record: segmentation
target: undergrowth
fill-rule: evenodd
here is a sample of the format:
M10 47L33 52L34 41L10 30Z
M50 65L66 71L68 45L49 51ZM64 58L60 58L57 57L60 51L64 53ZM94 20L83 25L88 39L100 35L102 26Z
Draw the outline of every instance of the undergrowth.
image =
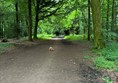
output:
M106 48L99 50L100 51L96 53L98 53L98 56L96 57L94 61L94 65L98 68L109 69L115 69L115 71L118 71L118 67L117 69L118 65L118 43L114 42L115 43L109 43L106 47Z
M55 36L51 34L40 34L36 36L40 39L50 39Z
M103 78L104 82L107 83L113 83L108 76L107 76Z
M0 43L0 54L6 51L8 48L13 46L13 44L9 43Z
M65 36L64 39L71 40L81 40L86 39L86 36L82 35L76 35L70 34L72 35Z

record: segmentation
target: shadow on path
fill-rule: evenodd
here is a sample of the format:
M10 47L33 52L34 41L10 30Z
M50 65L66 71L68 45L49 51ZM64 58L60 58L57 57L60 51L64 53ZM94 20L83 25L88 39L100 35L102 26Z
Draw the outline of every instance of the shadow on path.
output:
M40 41L36 41L37 44L33 45L35 44L29 46L22 44L22 48L20 44L19 44L17 49L15 49L12 51L5 53L4 54L0 56L0 83L102 83L100 82L99 82L97 78L100 76L97 71L92 70L87 66L80 65L82 64L80 63L85 64L83 61L83 57L86 55L92 55L90 48L89 49L90 43L85 41L80 41L74 42L61 39L62 40L58 40ZM48 50L50 46L54 48L56 50L52 52L51 52ZM99 76L95 77L97 73L97 75ZM97 79L97 82L96 81Z

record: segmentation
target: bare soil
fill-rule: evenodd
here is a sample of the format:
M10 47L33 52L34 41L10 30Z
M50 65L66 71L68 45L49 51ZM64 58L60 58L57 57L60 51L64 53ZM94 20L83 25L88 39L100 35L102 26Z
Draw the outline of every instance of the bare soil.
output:
M100 71L96 70L91 63L91 60L86 60L85 61L84 56L89 56L93 57L94 55L91 51L91 46L90 42L84 41L77 41L75 42L63 40L55 40L41 41L37 40L39 41L27 42L29 41L23 42L16 42L15 45L16 46L15 49L13 49L1 55L0 56L0 83L104 83L102 79L103 75ZM49 51L49 47L53 47L54 49L54 51Z

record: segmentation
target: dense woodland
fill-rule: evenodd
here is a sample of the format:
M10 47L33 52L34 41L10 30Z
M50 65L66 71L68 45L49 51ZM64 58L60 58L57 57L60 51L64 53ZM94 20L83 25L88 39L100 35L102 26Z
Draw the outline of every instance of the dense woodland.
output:
M81 43L85 46L81 47L81 44L80 44L79 49L74 48L67 48L68 49L73 51L75 49L81 51L81 50L85 52L79 53L77 50L77 54L85 58L83 59L89 60L92 62L92 66L93 66L97 69L104 69L105 71L110 70L114 72L118 72L118 0L0 0L0 42L0 54L4 52L9 47L14 46L14 44L9 43L5 43L11 39L12 40L17 40L22 41L23 38L28 40L28 43L30 40L32 44L33 42L31 41L46 39L50 39L54 37L63 37L64 39L73 40L68 42L74 42L74 40L78 40L82 39L82 41L82 42L77 41L77 43ZM118 83L118 76L116 76L116 78L117 82L113 82L109 75L101 78L106 82L103 83ZM93 44L92 45L94 46L90 46L90 51L96 55L94 56L89 56L89 53L85 56L81 54L88 52L87 50L86 45L88 45L88 42ZM39 49L40 50L44 49L39 46L38 50L40 53L36 53L39 57L39 54L42 55ZM28 59L30 60L34 59L34 55L33 55ZM91 72L87 71L88 73L84 76L92 77L87 74ZM95 75L92 72L94 79L97 74L95 74ZM62 52L59 56L65 52L65 51L61 51ZM33 52L34 47L33 46L32 51ZM84 51L82 48L86 48ZM30 54L35 54L36 50L35 52ZM64 46L65 48L69 45ZM24 56L29 54L24 54ZM47 59L43 61L48 61ZM83 40L86 40L85 43ZM60 45L59 49L62 46ZM49 52L47 51L42 51L45 52ZM25 58L27 59L29 56ZM8 61L8 63L10 62L12 61ZM69 53L69 51L66 51L67 52ZM49 61L52 60L51 58ZM112 76L112 73L108 73L111 74ZM44 48L47 49L47 47ZM58 57L58 54L60 51L57 54ZM94 69L91 70L94 71ZM94 82L89 82L92 83Z
M5 38L7 39L11 38L18 39L24 37L28 37L28 38L31 42L33 37L33 39L37 39L39 34L49 34L64 35L68 35L72 34L81 35L90 41L94 41L94 47L97 48L101 48L105 47L105 43L109 41L117 41L118 35L117 37L118 31L118 14L117 16L118 10L118 1L116 0L0 0L0 37L1 39Z

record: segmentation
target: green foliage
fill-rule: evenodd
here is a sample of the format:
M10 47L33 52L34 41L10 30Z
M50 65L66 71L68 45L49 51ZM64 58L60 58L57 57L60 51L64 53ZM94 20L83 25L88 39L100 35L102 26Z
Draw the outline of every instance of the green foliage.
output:
M105 30L106 29L101 30L103 31L104 40L107 42L108 41L112 41L117 40L118 36L118 33Z
M115 67L115 72L118 72L118 66L116 69Z
M75 27L81 27L80 33L81 33L84 22L84 21L80 19L83 19L82 13L81 10L82 10L86 11L87 7L87 1L85 1L79 0L81 1L75 0L65 0L61 8L60 6L62 5L56 3L54 7L49 5L47 5L47 7L42 8L43 10L38 12L42 13L38 15L40 20L42 17L42 15L47 15L50 10L47 9L55 10L54 9L60 7L59 10L53 15L47 18L47 17L39 22L38 29L38 34L50 34L54 33L54 31L58 29L61 33L63 36L64 32L63 31L72 27L72 24ZM0 36L3 37L3 36L7 38L15 38L16 34L17 34L16 27L17 27L16 22L16 12L15 5L16 1L18 2L18 7L19 11L18 12L19 16L20 32L20 37L26 37L28 34L28 28L27 30L28 24L27 22L28 18L28 14L27 1L24 0L1 0L0 3L0 27ZM36 0L33 0L32 3L32 19L33 27L35 27L35 17L36 13L35 8L36 4ZM55 2L51 1L53 0L49 0L46 2L50 1L50 4ZM79 7L78 9L78 5L79 3ZM87 13L88 12L84 13L87 14ZM43 12L44 9L44 14ZM60 1L62 0L58 0ZM4 28L4 32L3 30ZM3 35L2 33L3 31Z
M57 15L52 16L46 19L40 21L39 26L40 26L38 31L40 32L38 33L46 33L50 34L54 32L56 30L60 30L58 31L63 32L64 29L69 29L73 26L76 27L80 26L78 27L81 27L81 30L79 31L82 31L82 27L83 27L81 18L83 18L82 14L80 9L82 8L78 9L78 6L79 2L83 2L84 1L72 0L74 1L68 0L66 1L65 2L63 6L62 6L60 10L59 9L57 13L56 13Z
M83 59L88 60L92 59L92 57L90 56L84 56Z
M115 68L115 66L114 62L106 60L103 56L99 56L98 58L97 56L94 62L94 66L95 64L96 68L101 68L108 69L112 69L114 66Z
M65 38L63 39L72 40L82 40L84 36L85 35L72 35L72 34L68 36L63 37Z
M55 36L51 34L40 34L36 36L40 39L50 39Z
M118 61L118 43L110 43L112 44L108 44L106 48L105 48L100 51L100 54L105 57L106 60L113 61Z
M0 54L6 51L8 48L13 46L13 44L9 43L0 43Z
M48 7L41 8L44 10L40 11L39 12L39 19L43 18L41 17L50 13L47 12L54 10L54 9L59 7L59 10L53 15L47 18L43 19L39 22L38 29L38 34L52 34L55 30L59 29L60 32L62 32L66 29L68 29L72 28L72 26L76 27L79 26L80 28L80 33L82 33L83 35L84 32L87 33L87 19L88 15L87 8L88 1L86 0L63 0L65 2L61 4L57 2L56 2L55 6L50 6L50 4L53 4L55 0L47 0L47 2L50 1L49 5L46 6ZM4 0L0 0L0 36L3 35L8 38L14 38L16 35L16 16L15 3L16 1L18 2L18 6L19 12L18 11L19 16L20 28L20 36L23 37L28 35L28 28L27 30L28 25L27 21L28 19L28 15L27 0ZM107 29L106 25L107 11L107 1L109 0L104 0L102 4L102 19L103 21L102 26L104 27L103 32L104 40L113 40L114 42L114 38L116 41L118 38L117 32L118 28L117 29L118 24L117 15L116 16L116 24L113 31L111 31L111 27L112 19L111 20L112 14L112 1L109 2L110 9L109 10L109 19L108 30L105 29ZM36 4L36 0L33 0L32 3L32 24L34 29L35 25L35 17L36 13L35 9ZM118 7L118 4L116 0L115 3L116 1L115 7ZM114 13L118 13L118 10L114 10L117 11ZM74 38L74 40L78 39L79 38ZM61 1L62 0L57 0L57 1ZM42 3L40 6L43 5ZM4 33L2 34L3 31ZM50 9L52 10L49 10ZM4 31L3 30L4 28ZM73 41L73 38L72 39Z
M113 43L109 43L106 47L106 48L99 50L98 55L100 56L96 57L96 58L94 62L94 65L98 68L102 68L109 69L116 68L117 71L116 65L117 66L118 65L117 61L118 63L118 43L116 42L111 42Z
M16 26L17 28L16 23L16 17L15 2L16 0L3 0L4 1L0 1L0 12L1 10L0 15L0 28L2 29L2 33L4 34L0 34L1 35L7 38L15 38L16 36ZM27 1L22 0L18 0L20 1L17 0L18 2L19 12L18 11L19 16L20 26L20 36L22 37L27 35L27 23L26 25L27 17L27 3L26 5Z
M105 76L103 79L105 83L113 83L108 76Z

